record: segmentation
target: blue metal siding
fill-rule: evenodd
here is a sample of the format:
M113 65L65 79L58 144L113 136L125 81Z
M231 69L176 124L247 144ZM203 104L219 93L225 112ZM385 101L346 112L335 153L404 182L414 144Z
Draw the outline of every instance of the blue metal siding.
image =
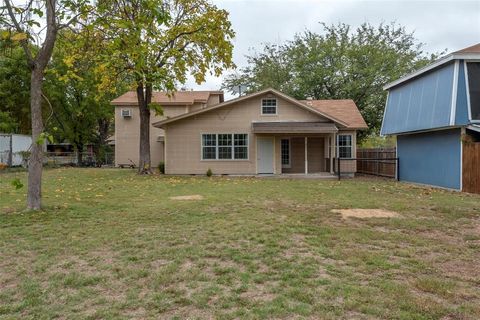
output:
M454 68L454 64L451 63L397 87L390 89L386 107L384 120L382 126L381 134L394 134L449 126L450 118Z
M419 183L455 189L460 189L461 143L461 133L460 129L444 130L397 136L397 154L400 163L400 180Z
M457 95L456 108L455 125L467 125L469 121L468 114L467 88L465 81L464 61L460 59L459 64L459 71L458 78Z

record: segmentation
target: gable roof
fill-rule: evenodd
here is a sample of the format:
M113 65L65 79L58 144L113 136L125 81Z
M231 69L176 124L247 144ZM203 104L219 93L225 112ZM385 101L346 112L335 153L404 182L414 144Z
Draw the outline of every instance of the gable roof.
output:
M333 112L334 109L338 109L338 105L331 108L330 112L326 112L327 107L314 107L293 98L283 93L272 88L268 88L257 92L240 97L212 106L206 108L183 114L154 123L153 126L157 127L161 127L166 124L170 123L196 115L200 114L223 107L235 104L242 101L268 93L272 93L295 105L313 113L322 116L344 127L350 128L349 122L345 120L346 114L338 112ZM355 107L357 113L361 117L354 103L350 100ZM326 100L331 102L336 100ZM365 126L360 128L366 128L366 123Z
M223 99L223 91L179 91L175 92L170 96L165 92L152 92L152 102L161 104L162 105L191 105L195 103L206 103L211 95L221 95L221 102ZM111 104L117 106L138 106L137 96L135 91L129 91L124 94L111 101Z
M476 53L480 53L480 43L473 45L469 47L462 49L453 53L457 54L461 54Z
M350 99L346 99L342 100L300 100L301 102L311 106L317 110L335 117L345 122L349 128L366 129L368 127L364 119L358 109L354 101Z
M432 63L416 71L406 75L403 77L387 84L382 89L386 90L401 84L409 80L417 77L424 73L441 66L452 61L461 59L468 60L480 59L480 43L479 43L457 51L440 58Z

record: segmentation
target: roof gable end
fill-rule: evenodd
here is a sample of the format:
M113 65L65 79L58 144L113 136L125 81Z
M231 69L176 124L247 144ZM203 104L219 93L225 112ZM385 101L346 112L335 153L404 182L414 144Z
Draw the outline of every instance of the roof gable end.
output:
M178 116L160 121L152 124L156 127L160 127L166 124L174 122L183 119L196 115L220 108L233 105L246 100L263 95L270 93L289 102L298 107L301 108L330 120L344 127L348 127L348 123L340 119L308 105L285 94L272 88L268 88L257 92L230 100L224 102L216 105L195 111L188 113L182 114Z

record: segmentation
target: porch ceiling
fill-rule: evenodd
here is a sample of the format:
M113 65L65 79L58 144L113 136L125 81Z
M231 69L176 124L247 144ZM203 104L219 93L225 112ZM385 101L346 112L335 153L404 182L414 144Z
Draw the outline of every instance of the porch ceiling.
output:
M277 122L274 121L270 122L252 122L252 129L254 133L286 133L290 134L299 133L301 134L306 133L336 133L338 130L334 123L322 122L302 122L288 121Z

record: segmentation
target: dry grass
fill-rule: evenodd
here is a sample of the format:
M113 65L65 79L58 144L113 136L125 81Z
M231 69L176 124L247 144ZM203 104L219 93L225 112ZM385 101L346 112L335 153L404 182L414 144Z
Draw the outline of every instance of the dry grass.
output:
M184 195L182 196L172 196L168 198L171 200L202 200L205 198L201 195Z
M210 318L379 319L480 319L480 313L480 231L480 196L421 188L386 180L364 179L337 181L302 180L280 180L218 177L212 178L137 176L131 170L59 169L45 171L44 212L23 212L25 189L15 190L9 183L15 176L25 181L25 173L0 173L0 318L44 319L48 318L135 319ZM373 208L395 213L399 216L386 218L370 217ZM170 201L171 197L203 195L203 201ZM344 218L331 210L354 209L355 217Z
M351 217L363 219L370 218L395 218L401 216L396 212L387 210L379 209L334 209L330 212L341 214L343 218L351 218Z

